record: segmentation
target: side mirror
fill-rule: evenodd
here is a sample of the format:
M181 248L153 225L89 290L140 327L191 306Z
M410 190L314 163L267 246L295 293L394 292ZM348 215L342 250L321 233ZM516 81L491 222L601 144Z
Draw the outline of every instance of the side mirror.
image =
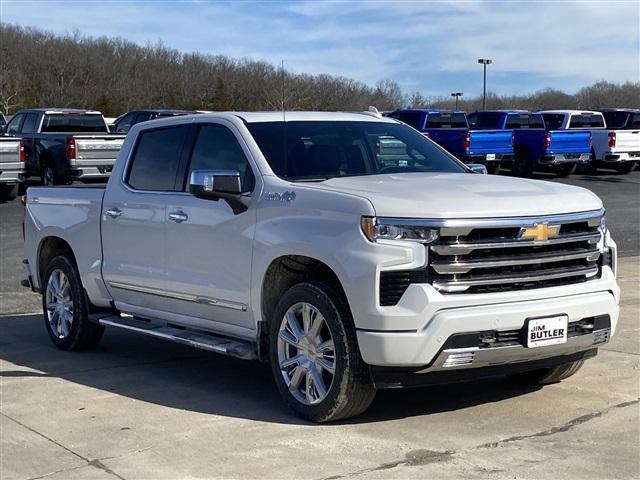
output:
M485 165L481 164L467 164L466 166L473 172L479 174L488 174L488 171Z
M191 173L189 185L189 192L198 197L215 199L222 198L226 198L239 196L242 192L240 172L236 170L196 170Z

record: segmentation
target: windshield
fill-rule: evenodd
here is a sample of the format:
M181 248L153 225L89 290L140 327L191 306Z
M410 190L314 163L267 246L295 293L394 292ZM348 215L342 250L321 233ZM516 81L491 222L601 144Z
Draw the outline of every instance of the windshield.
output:
M107 127L102 116L98 114L49 114L45 115L41 130L44 133L56 132L91 133L108 133Z
M288 180L319 181L341 176L361 176L391 173L424 172L455 172L460 173L468 171L460 162L422 135L406 125L382 122L316 121L296 122L268 122L247 124L248 128L274 172L279 176Z

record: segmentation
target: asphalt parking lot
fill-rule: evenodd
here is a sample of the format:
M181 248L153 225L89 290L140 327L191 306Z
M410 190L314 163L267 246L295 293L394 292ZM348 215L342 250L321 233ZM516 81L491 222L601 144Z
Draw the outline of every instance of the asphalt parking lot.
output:
M97 349L79 354L57 351L47 337L41 316L32 314L39 309L39 298L20 287L22 207L17 200L0 206L0 479L216 478L290 478L331 479L354 478L532 478L559 479L590 478L640 478L640 171L627 175L577 175L560 181L589 188L604 200L611 231L620 248L619 279L623 293L618 333L577 375L561 383L540 389L515 385L504 379L410 390L380 392L367 414L347 422L319 426L300 421L283 407L267 366L201 352L149 338L108 331Z

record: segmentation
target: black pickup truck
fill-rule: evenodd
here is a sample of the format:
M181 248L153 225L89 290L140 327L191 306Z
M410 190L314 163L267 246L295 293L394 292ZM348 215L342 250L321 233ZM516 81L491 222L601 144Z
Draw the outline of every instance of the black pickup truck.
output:
M45 185L67 184L75 180L106 179L109 175L126 135L111 135L101 112L77 109L47 108L40 109L25 109L18 111L7 125L4 136L21 138L20 146L25 177L40 177Z

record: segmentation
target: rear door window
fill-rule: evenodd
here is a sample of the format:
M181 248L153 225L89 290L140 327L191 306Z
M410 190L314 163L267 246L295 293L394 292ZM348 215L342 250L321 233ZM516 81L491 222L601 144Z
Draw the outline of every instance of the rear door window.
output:
M37 121L39 117L38 113L30 113L26 115L22 128L22 133L33 133L37 131Z
M13 117L8 124L6 130L7 135L17 135L20 131L21 127L26 115L24 114L20 114Z
M175 191L176 177L179 167L182 150L190 126L182 126L171 127L145 131L140 134L131 163L127 179L127 183L136 190L149 191Z
M468 126L464 113L430 113L427 118L426 127L429 128L467 128Z

